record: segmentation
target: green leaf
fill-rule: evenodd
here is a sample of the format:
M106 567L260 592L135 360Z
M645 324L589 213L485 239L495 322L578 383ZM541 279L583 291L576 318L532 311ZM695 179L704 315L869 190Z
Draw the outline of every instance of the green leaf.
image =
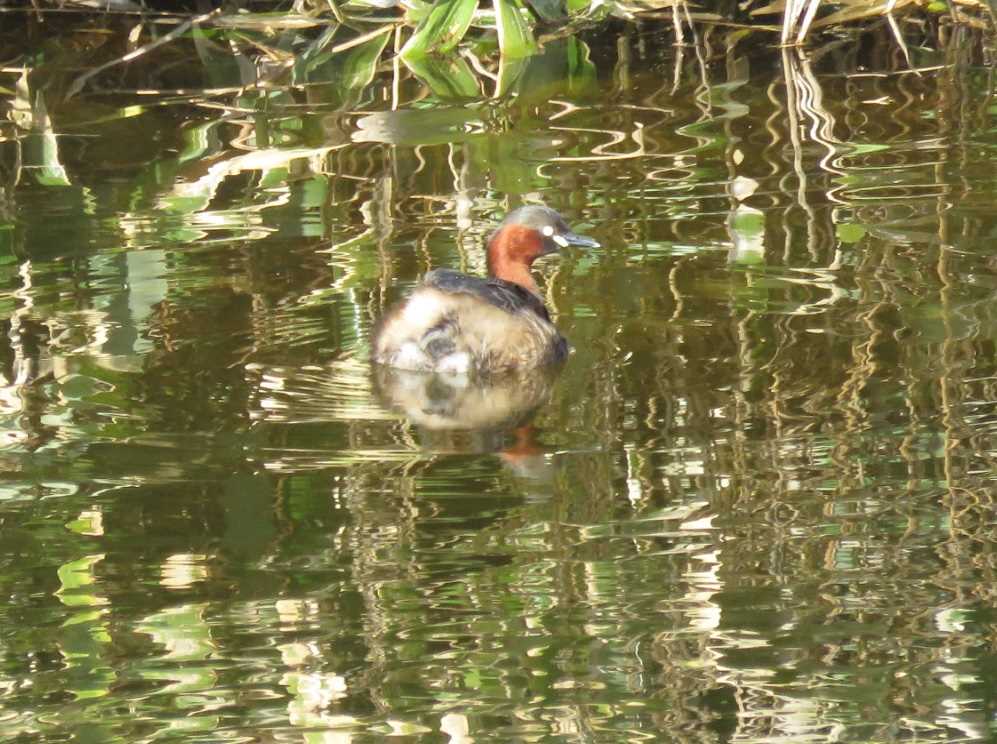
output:
M498 80L496 87L496 97L502 97L509 94L522 77L524 72L528 67L530 61L521 57L510 57L503 54L500 59Z
M385 33L348 51L342 61L341 79L340 83L343 87L353 90L365 87L373 80L380 57L391 35L390 33Z
M470 26L478 0L438 0L428 15L420 22L413 35L401 50L401 57L406 58L419 58L433 52L444 53L449 52L457 46Z
M298 57L293 68L293 79L296 84L305 84L311 86L313 99L340 108L353 106L374 76L383 51L391 36L391 26L384 28L384 32L346 49L341 48L341 44L355 43L356 36L340 41L340 45L333 46L334 35L327 34L314 45L309 52Z
M22 167L32 174L37 183L44 186L66 186L71 185L68 175L60 160L58 140L41 91L33 95L29 85L27 70L25 70L17 82L17 95L13 103L11 118L17 127L31 132L24 138L22 157Z
M390 28L386 28L383 33L346 50L338 51L323 50L323 46L328 46L334 38L331 33L308 54L301 55L296 62L293 73L295 82L308 83L332 82L342 91L355 90L365 87L374 77L381 54L391 35Z
M460 57L445 60L429 57L402 58L409 69L429 87L436 96L442 99L471 99L479 97L481 93L478 81L466 60Z
M503 57L525 57L536 53L537 47L532 31L525 18L522 6L518 0L493 0L494 4L500 49Z

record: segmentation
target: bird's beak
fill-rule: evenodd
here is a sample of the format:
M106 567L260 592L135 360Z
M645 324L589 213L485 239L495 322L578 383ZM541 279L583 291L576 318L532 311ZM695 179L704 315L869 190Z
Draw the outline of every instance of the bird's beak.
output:
M597 248L601 245L595 240L586 236L581 235L566 231L552 235L553 241L563 248L569 246L574 246L586 248Z

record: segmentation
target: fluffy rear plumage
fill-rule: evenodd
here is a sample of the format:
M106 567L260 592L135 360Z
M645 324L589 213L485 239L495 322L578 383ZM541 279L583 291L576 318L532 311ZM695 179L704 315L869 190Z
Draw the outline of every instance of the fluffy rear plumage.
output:
M375 335L373 350L373 361L402 369L458 374L480 371L498 372L539 366L562 360L567 351L567 343L550 321L539 299L516 285L493 279L489 281L447 271L444 284L453 291L441 289L438 277L431 277L392 313L385 317Z

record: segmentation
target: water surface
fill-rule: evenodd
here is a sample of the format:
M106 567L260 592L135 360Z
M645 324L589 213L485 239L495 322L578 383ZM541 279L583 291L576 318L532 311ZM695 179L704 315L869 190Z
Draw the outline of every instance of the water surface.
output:
M125 50L129 28L22 16L3 28L9 62L0 75L7 117L0 125L0 462L0 737L7 741L258 741L625 742L990 741L995 735L995 453L997 449L997 343L993 81L975 34L963 28L940 52L908 25L909 62L884 28L800 52L771 48L768 38L717 28L675 48L665 26L620 26L620 38L560 38L512 71L483 55L478 69L411 70L385 56L368 81L340 57L300 60L280 77L252 81L255 46L193 32L131 63L79 78ZM489 388L399 385L371 371L365 357L373 323L430 268L484 269L483 239L511 207L544 201L604 247L537 264L547 303L575 350L562 370Z

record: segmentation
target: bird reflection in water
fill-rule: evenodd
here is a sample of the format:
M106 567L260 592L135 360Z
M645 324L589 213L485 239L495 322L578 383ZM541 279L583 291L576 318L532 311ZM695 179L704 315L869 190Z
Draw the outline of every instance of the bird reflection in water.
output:
M531 422L538 410L550 399L554 384L561 370L560 365L503 374L476 377L408 371L374 364L374 378L377 394L384 406L402 414L419 430L422 445L437 452L468 453L495 452L516 475L546 480L549 469L545 450L536 440L536 430Z

